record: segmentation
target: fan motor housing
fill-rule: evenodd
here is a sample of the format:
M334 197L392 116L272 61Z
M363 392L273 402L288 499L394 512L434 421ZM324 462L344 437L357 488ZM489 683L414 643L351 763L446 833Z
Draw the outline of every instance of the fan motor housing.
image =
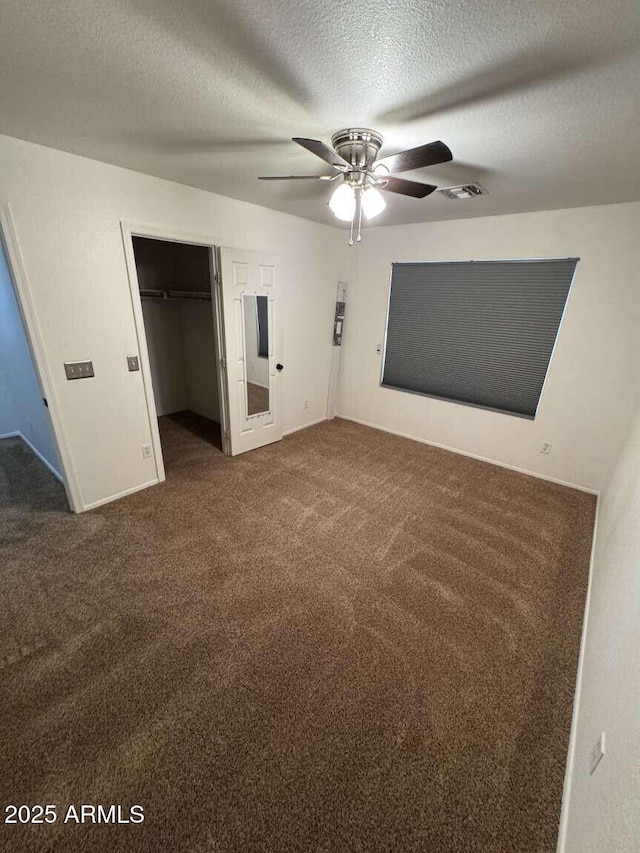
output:
M383 139L381 135L374 130L363 128L347 128L334 133L332 137L332 145L335 151L342 157L354 168L358 170L365 170L370 169L376 159L382 145Z

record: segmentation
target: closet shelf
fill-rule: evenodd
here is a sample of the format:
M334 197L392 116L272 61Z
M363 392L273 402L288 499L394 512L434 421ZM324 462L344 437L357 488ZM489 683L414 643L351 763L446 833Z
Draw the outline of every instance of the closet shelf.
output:
M167 300L180 299L195 300L212 301L212 296L210 292L199 291L187 291L144 289L140 288L140 295L142 299L156 299Z

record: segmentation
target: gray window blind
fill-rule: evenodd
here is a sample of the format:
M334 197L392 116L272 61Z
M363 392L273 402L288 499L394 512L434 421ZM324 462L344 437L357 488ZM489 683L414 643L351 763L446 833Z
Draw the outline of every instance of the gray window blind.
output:
M392 270L382 384L389 387L534 418L578 258L553 260L493 261L417 263L393 263Z

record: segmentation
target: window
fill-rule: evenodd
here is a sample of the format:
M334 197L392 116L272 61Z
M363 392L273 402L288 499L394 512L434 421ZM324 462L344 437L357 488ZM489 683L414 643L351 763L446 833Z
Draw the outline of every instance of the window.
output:
M534 419L578 258L548 260L394 263L392 269L382 380L384 386Z

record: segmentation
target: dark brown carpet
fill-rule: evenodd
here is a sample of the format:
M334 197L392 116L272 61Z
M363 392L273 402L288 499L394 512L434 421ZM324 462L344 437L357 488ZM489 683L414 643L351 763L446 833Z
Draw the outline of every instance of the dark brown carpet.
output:
M186 430L222 452L221 428L219 423L189 410L178 412L163 416L158 419L159 426L161 433L161 442L163 436L169 439L163 443L167 445L163 449L163 457L165 465L165 471L169 471L167 466L171 467L174 457L179 468L182 452L182 444L179 437L180 433L172 429L171 424L175 424L182 430Z
M2 467L17 503L2 506L3 563L0 638L4 660L0 711L2 803L56 804L61 817L69 804L142 804L146 818L142 825L103 825L1 826L3 851L130 851L136 853L243 851L318 853L425 851L429 853L554 853L595 506L592 496L336 419L288 437L282 442L230 460L172 420L162 425L168 482L77 518L62 511L59 493L26 499L4 447Z
M2 537L0 544L4 549L7 543L3 535L10 530L14 537L19 540L22 523L29 529L35 520L28 511L41 512L61 512L65 513L69 511L64 488L22 439L18 437L0 439L0 520Z

